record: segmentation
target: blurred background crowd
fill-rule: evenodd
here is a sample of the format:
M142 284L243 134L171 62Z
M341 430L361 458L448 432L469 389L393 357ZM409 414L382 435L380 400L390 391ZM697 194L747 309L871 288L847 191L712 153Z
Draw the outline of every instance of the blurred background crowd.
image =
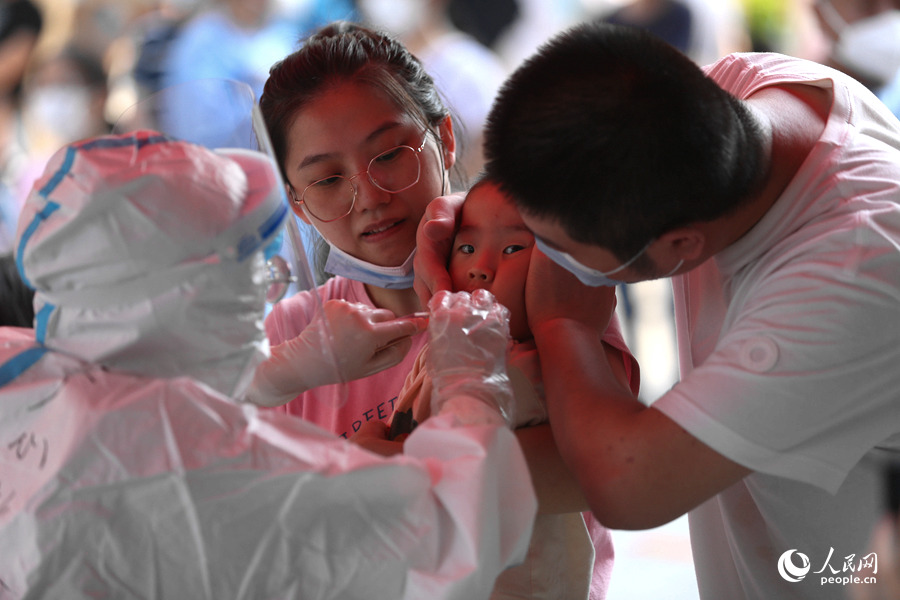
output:
M442 89L464 132L464 164L469 174L477 173L481 165L480 130L494 94L505 76L552 34L579 20L600 19L647 28L704 64L732 51L771 50L828 63L851 72L874 89L886 88L900 60L900 0L302 0L0 0L0 233L0 252L10 251L18 209L49 155L65 143L108 131L127 108L162 87L194 79L225 77L247 82L259 94L271 64L291 51L308 32L327 21L342 19L362 21L394 32L421 58Z

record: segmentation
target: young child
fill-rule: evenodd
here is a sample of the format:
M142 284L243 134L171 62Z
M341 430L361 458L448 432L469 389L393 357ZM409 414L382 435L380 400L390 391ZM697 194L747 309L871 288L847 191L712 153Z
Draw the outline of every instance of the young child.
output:
M514 420L516 428L535 425L548 421L541 383L539 359L528 324L525 306L525 285L535 238L526 227L513 203L491 179L481 179L469 191L464 202L448 265L454 291L489 290L510 312L510 332L513 342L509 350L508 369L516 400ZM538 514L527 558L523 564L506 570L498 579L491 598L541 598L566 599L604 596L613 562L610 534L588 513ZM401 391L391 421L391 438L401 440L430 415L431 384L425 368L426 345L419 354ZM603 337L608 350L621 354L622 376L637 396L639 381L638 364L628 351L615 319Z

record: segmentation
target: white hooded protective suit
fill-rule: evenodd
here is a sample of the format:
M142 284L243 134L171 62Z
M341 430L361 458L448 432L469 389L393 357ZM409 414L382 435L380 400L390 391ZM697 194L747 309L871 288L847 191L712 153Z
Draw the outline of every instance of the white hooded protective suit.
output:
M233 402L267 348L262 324L265 287L263 252L285 217L280 181L266 156L248 151L213 151L143 132L74 144L55 155L29 198L19 226L17 258L23 276L37 289L35 330L0 328L0 598L318 599L487 598L498 573L524 557L536 508L527 468L514 436L493 417L460 419L449 408L419 427L406 443L403 456L381 458L308 423Z

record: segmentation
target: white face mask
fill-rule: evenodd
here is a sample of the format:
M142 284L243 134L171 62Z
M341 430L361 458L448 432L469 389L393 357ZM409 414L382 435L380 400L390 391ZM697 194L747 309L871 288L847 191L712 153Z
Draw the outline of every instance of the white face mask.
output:
M419 28L425 20L427 0L359 0L358 7L361 14L368 23L377 28L381 28L397 36L403 36Z
M555 263L577 277L582 284L591 287L613 287L624 282L610 277L610 276L623 270L635 261L649 247L650 242L629 260L613 270L602 272L587 266L578 261L568 253L555 249L547 244L539 237L535 235L535 241L537 248Z
M413 269L414 249L404 263L396 267L384 267L367 262L350 255L329 243L330 252L324 268L326 272L341 276L375 286L390 289L408 289L413 287L414 276Z
M333 244L313 225L317 232L329 246L329 252L324 268L326 272L364 283L387 289L408 289L413 287L414 278L413 267L413 261L416 251L415 247L407 258L401 265L393 267L386 267L374 264L352 256L342 250ZM300 206L311 224L315 218L310 214L304 205Z
M540 237L535 236L536 246L549 258L555 263L577 277L582 284L591 287L614 287L625 282L615 279L610 276L623 270L637 260L650 246L654 240L646 244L639 252L626 262L611 271L603 272L584 265L568 253L555 249L546 244ZM653 278L667 278L674 274L684 263L683 258L667 273Z
M27 103L30 118L42 129L52 134L63 144L83 139L91 134L90 92L81 85L48 85L34 90L29 96Z
M889 82L900 69L900 10L891 10L847 24L827 2L823 6L823 13L829 24L839 35L832 52L834 59L863 76L872 79L879 85Z

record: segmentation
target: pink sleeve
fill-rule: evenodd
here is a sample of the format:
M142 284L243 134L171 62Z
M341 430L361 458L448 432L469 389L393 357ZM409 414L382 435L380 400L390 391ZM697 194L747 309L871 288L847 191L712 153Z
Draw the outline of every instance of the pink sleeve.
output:
M310 322L315 310L316 303L312 291L305 291L296 294L276 304L265 320L265 328L270 344L277 345L300 334Z
M607 329L602 336L602 341L621 351L623 359L626 376L628 380L631 391L636 396L638 395L640 386L640 376L639 365L636 359L631 352L625 342L617 316L614 314Z

